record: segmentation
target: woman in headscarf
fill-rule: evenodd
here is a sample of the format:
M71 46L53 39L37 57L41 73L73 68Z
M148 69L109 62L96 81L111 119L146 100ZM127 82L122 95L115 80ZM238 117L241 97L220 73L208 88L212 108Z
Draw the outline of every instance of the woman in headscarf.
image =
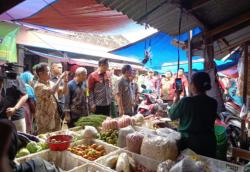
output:
M33 129L33 116L35 112L35 104L36 100L34 90L32 86L33 84L33 79L34 77L28 70L20 75L20 77L23 81L25 83L26 91L28 95L28 100L24 106L25 114L26 127L27 133L31 133L32 135Z

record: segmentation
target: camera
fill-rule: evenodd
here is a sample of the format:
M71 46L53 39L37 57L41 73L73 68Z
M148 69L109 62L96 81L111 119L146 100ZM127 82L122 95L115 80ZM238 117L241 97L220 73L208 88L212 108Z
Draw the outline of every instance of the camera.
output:
M19 67L23 67L19 65L14 63L5 63L1 65L0 66L1 70L0 71L0 79L16 79L16 78L18 74L17 69Z

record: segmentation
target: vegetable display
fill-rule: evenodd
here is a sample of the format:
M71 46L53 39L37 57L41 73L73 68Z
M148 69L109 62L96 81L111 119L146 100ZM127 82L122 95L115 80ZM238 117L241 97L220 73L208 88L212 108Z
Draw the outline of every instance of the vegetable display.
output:
M98 129L100 126L101 128L102 123L106 118L106 116L102 115L88 115L90 116L82 117L74 124L77 126L81 126L83 127L88 126L92 126Z
M100 139L110 144L117 145L118 135L118 130L113 130L109 129L111 130L101 132L100 135L99 139Z
M48 146L46 142L41 142L37 143L33 141L30 142L26 145L27 146L21 149L17 152L16 158L19 158L30 154L39 152L43 150L48 149Z
M83 144L81 145L79 145L68 148L69 151L84 158L92 161L97 159L102 156L106 154L106 152L104 146L100 145L94 144L87 146Z

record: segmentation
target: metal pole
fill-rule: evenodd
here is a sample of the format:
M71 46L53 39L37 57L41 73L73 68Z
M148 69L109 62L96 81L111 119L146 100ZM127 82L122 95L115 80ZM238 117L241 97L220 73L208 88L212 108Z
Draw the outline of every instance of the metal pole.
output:
M192 73L192 38L193 34L191 29L189 32L188 50L188 75L189 81L191 81Z

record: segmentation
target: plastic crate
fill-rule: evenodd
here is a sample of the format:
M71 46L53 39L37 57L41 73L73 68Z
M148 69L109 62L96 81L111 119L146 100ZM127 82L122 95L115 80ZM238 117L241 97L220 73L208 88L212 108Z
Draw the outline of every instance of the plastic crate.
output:
M67 129L74 132L78 132L79 130L83 130L83 127L79 126L71 128Z
M92 163L88 163L84 165L75 169L70 171L71 172L111 172L113 171L105 167L98 165L100 164Z
M242 166L235 164L224 161L219 160L203 156L199 155L201 158L203 160L207 162L209 162L216 166L217 169L219 169L232 172L244 172L244 166Z
M134 159L135 163L143 166L147 169L151 171L157 171L157 169L158 165L162 162L157 161L141 155L130 152L124 149L119 149L121 150L118 150L108 155L104 156L100 158L95 161L97 163L104 166L105 164L106 159L110 156L117 155L118 155L124 152L125 153L127 153L130 157ZM115 170L110 169L110 170L115 171Z
M63 171L69 171L85 164L89 162L82 159L78 158L79 157L67 151L60 152L58 151L51 151L47 150L40 153L35 154L20 158L16 159L17 164L18 163L22 163L35 158L39 157L45 160L54 164L58 167Z
M89 141L84 140L80 140L72 144L71 146L75 146L83 144L86 145L90 145L95 143L95 144L104 146L106 153L106 155L105 156L111 153L120 149L120 148L117 147L112 145L100 140L96 139L95 140ZM84 159L83 157L76 155L77 156L80 158Z

